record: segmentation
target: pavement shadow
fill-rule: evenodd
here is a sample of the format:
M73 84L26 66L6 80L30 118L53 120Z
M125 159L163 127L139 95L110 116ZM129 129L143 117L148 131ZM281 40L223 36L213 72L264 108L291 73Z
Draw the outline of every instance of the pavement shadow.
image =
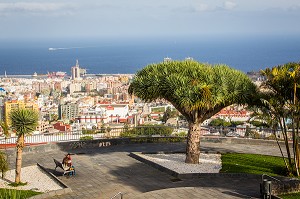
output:
M256 179L247 179L246 177L214 176L201 177L192 179L178 179L166 173L160 171L135 159L128 156L130 152L164 152L185 151L185 143L144 143L140 144L128 144L94 148L90 149L76 149L65 151L63 150L59 151L55 150L45 153L27 154L23 156L23 166L32 165L37 161L56 176L60 177L63 174L58 170L54 171L55 165L53 158L60 160L67 153L74 153L73 161L80 175L76 176L76 182L70 182L70 186L74 186L74 193L79 194L83 192L83 187L88 183L91 189L98 193L99 189L104 190L103 194L112 190L112 194L118 191L126 192L129 186L131 192L137 191L142 193L156 190L180 187L199 187L217 189L222 189L226 195L235 194L243 196L259 197L259 190L260 176ZM227 148L223 149L221 143L219 147L201 146L201 151L213 153L222 152L236 152Z
M49 172L56 176L57 177L63 176L63 171L61 170L60 172L59 169L55 169L57 170L51 168L47 168L43 167L48 171L46 172Z
M146 192L164 189L184 187L198 187L215 189L228 190L223 194L244 198L250 198L252 197L259 198L259 190L260 176L255 177L250 179L245 176L234 177L230 176L219 175L209 175L205 177L194 178L190 179L177 179L174 177L136 160L135 163L128 166L121 165L113 168L110 170L110 174L117 178L119 183L128 185L133 187L141 192Z

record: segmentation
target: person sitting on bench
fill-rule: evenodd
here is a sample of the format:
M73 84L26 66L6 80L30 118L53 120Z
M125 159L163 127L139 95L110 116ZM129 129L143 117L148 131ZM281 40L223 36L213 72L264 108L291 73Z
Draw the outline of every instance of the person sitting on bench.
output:
M65 154L67 155L63 158L62 165L65 171L66 170L73 171L71 174L73 173L75 176L75 169L73 165L72 164L71 154L69 153L67 154Z

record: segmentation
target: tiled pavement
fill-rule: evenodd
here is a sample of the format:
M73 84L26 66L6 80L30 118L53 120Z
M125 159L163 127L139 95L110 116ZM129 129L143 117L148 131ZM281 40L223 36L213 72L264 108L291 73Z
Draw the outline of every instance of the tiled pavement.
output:
M119 192L123 193L123 199L142 199L147 198L151 199L198 198L220 198L224 199L247 198L259 198L259 190L260 176L248 178L241 176L237 177L231 176L217 176L213 175L194 179L187 179L179 180L167 174L157 170L128 156L130 152L173 151L184 151L185 147L185 143L175 143L165 144L135 144L112 146L104 148L68 151L55 151L39 154L27 154L23 156L23 166L28 166L37 163L42 165L50 171L55 173L62 182L72 189L72 193L51 197L59 199L63 198L70 199L109 199ZM277 146L247 145L202 142L201 147L202 151L224 152L229 151L234 152L255 153L276 155L280 155ZM76 176L66 177L53 170L55 166L52 157L60 160L68 152L75 153L72 157L73 162L76 167ZM116 199L121 198L119 194Z

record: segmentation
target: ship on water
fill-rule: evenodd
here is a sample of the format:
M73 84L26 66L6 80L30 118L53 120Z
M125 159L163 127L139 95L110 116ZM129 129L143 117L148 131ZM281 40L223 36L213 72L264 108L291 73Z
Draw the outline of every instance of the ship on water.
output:
M42 77L53 78L60 78L62 79L67 76L67 73L66 72L58 71L56 72L49 72L46 74L37 74L35 71L32 76L34 78Z
M67 75L66 72L58 71L56 72L48 72L47 74L48 78L63 78Z

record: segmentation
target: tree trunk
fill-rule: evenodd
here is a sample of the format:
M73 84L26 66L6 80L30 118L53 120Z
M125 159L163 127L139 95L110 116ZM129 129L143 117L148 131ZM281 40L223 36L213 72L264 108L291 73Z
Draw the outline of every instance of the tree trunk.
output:
M200 135L201 129L200 124L190 123L189 124L189 132L187 138L186 154L186 158L185 162L188 163L193 164L197 164L199 163L200 151Z
M22 160L22 150L24 146L24 135L22 134L19 138L18 136L17 144L17 148L16 161L15 178L15 183L20 183L21 174Z
M278 139L276 135L276 131L274 127L273 126L272 130L275 137L276 142L280 150L281 155L285 164L285 166L288 172L291 173L292 173L292 172L286 161L281 147L279 143Z
M293 168L292 159L289 146L288 139L287 130L284 123L283 125L282 122L279 122L280 127L283 135L284 137L284 141L285 145L288 158L290 168ZM285 118L282 118L283 122Z

